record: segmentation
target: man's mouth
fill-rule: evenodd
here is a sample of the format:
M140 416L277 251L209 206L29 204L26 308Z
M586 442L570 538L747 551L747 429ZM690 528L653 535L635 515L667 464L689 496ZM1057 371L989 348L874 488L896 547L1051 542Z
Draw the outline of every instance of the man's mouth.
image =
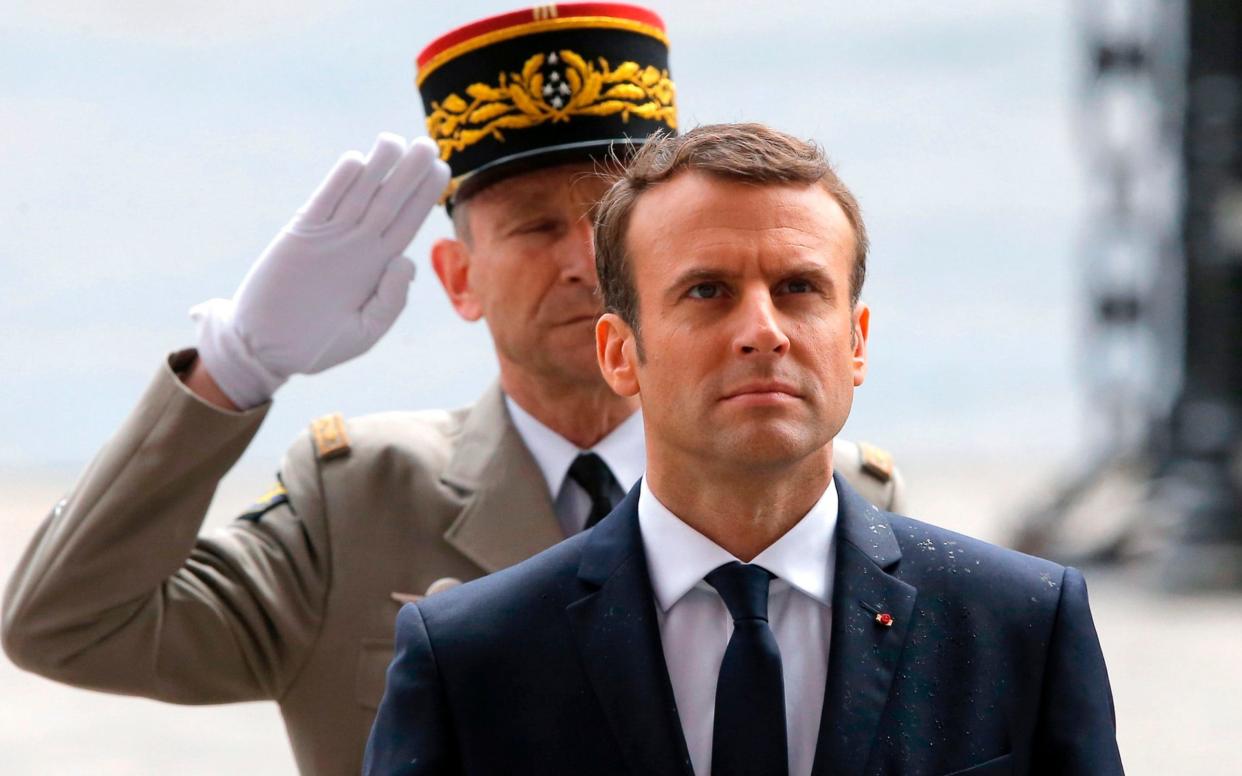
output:
M803 398L796 388L787 382L772 380L763 380L745 383L732 389L722 397L723 401L746 399L754 401L779 401Z

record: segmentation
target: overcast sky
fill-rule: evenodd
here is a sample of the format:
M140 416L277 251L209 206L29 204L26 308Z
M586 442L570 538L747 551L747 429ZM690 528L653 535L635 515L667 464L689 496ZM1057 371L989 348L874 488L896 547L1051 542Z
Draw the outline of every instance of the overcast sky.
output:
M229 295L254 259L345 149L367 149L379 130L418 134L424 117L413 84L413 57L439 32L510 5L469 1L328 3L323 0L197 3L76 1L26 4L0 15L0 358L4 369L0 466L79 464L88 459L129 411L167 351L194 343L186 309L205 298ZM743 3L714 1L654 3L667 22L682 124L755 119L821 142L861 201L873 242L866 296L873 308L871 373L859 394L846 434L888 446L900 457L941 453L1072 455L1082 410L1077 345L1084 300L1077 247L1085 211L1085 161L1076 147L1074 112L1080 74L1077 30L1066 2ZM437 212L408 251L421 267L405 315L371 354L324 374L289 382L243 463L274 468L287 443L315 415L468 404L496 373L486 329L455 318L426 262L430 240L448 233L448 221Z

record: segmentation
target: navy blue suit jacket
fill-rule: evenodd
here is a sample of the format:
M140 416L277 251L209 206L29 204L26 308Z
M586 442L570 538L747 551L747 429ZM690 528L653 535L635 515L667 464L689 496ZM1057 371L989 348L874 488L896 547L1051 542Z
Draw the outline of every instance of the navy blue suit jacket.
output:
M1121 774L1111 692L1080 572L876 509L838 477L839 504L829 666L814 775L1083 774ZM637 523L637 488L599 525L514 567L404 607L398 616L396 653L367 748L364 771L369 774L692 774L663 655L650 579ZM876 622L880 612L891 614L891 627Z

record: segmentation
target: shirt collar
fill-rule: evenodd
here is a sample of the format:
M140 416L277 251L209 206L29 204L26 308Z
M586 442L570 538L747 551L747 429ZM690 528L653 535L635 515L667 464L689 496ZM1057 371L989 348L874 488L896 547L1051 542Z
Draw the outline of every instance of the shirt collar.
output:
M511 418L520 436L534 458L544 476L552 499L557 498L572 463L581 452L593 452L600 456L608 466L623 491L628 491L643 474L645 467L645 443L641 412L634 413L588 451L584 451L548 427L520 406L506 394L505 402Z
M714 569L737 558L681 520L664 506L652 492L644 477L640 489L638 513L641 534L654 592L661 609L667 611ZM780 579L826 606L831 606L831 589L834 564L833 537L837 520L838 494L831 480L822 497L799 522L750 562L762 566Z

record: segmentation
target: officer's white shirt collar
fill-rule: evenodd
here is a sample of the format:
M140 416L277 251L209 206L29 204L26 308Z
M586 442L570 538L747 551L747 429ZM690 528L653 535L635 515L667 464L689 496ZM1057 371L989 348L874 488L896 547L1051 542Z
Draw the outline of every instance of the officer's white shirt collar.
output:
M638 410L589 450L583 450L548 427L521 407L509 396L505 394L505 402L511 418L519 434L534 458L545 478L551 498L555 501L562 488L570 467L579 453L592 452L600 456L608 466L623 492L627 492L642 475L645 469L645 441L641 414Z
M640 489L638 512L641 534L654 592L659 605L665 613L698 584L706 585L703 578L716 568L737 558L677 517L653 494L644 477ZM832 575L835 562L832 546L838 511L838 493L831 479L822 496L806 515L785 534L749 562L761 566L789 585L826 606L831 606Z

